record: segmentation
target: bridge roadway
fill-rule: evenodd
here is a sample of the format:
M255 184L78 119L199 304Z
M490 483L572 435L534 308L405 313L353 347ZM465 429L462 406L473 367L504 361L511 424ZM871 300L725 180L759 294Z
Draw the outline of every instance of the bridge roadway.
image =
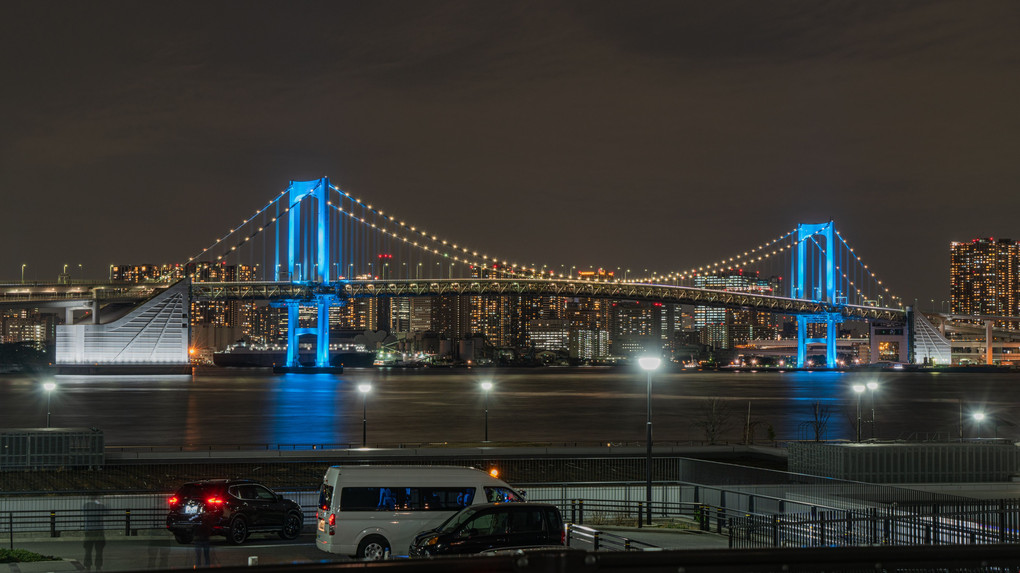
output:
M731 291L723 291L671 285L628 282L605 282L562 279L526 278L494 279L457 278L453 279L345 280L325 284L266 281L232 282L194 282L191 286L192 300L280 300L295 299L312 301L319 295L334 295L340 298L432 296L464 295L469 296L522 295L603 298L617 300L634 300L759 310L791 315L811 315L834 313L853 319L886 320L902 322L905 318L905 310L870 306L830 303ZM29 303L44 306L57 306L61 303L95 300L101 303L128 300L143 301L169 284L81 283L65 284L31 283L0 285L0 304L11 306Z

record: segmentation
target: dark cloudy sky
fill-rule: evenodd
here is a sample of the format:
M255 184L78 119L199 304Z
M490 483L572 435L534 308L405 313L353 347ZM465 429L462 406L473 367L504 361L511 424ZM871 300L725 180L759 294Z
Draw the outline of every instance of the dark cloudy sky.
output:
M18 278L23 262L29 278L53 280L65 263L102 277L110 263L170 262L188 258L294 181L327 176L352 193L432 231L501 257L527 263L676 270L727 257L783 234L800 222L821 222L830 218L889 287L905 299L948 298L949 242L983 236L1020 238L1020 3L1012 0L963 2L852 1L388 2L59 2L32 0L0 3L0 191L4 200L0 278Z

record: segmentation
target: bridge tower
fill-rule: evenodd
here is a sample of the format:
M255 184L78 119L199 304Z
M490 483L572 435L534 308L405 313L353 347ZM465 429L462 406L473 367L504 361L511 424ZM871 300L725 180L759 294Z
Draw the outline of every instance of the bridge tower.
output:
M834 222L830 221L822 224L798 224L797 230L796 253L791 262L791 297L833 304L845 304L846 300L837 300L835 262L837 248L834 241L835 235ZM836 325L842 322L842 314L830 312L813 315L802 315L798 317L798 343L797 368L804 368L807 362L807 345L811 343L826 342L826 364L828 368L836 368ZM807 338L808 324L826 324L826 338Z
M330 245L332 237L342 237L341 229L331 230L331 223L335 218L329 217L329 196L330 184L327 177L315 180L299 182L291 181L287 189L287 249L282 262L280 250L276 249L276 280L312 284L327 285L334 279L331 275ZM313 295L313 300L293 299L282 301L279 305L287 309L288 327L286 368L299 368L299 336L306 334L315 334L317 338L315 368L330 368L329 345L329 308L342 303L334 293L318 292ZM300 308L311 304L317 308L317 323L315 328L299 328Z

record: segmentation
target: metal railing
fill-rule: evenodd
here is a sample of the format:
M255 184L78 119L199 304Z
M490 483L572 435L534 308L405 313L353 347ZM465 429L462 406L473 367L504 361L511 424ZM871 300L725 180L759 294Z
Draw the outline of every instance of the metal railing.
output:
M602 531L581 525L570 523L566 524L566 546L576 546L577 541L590 545L593 551L634 551L659 550L657 546L626 537Z

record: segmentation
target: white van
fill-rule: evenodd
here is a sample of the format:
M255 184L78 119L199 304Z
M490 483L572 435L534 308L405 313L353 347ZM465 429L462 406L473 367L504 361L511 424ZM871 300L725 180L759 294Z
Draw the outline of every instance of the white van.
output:
M415 534L436 527L459 510L474 504L524 501L523 496L504 482L474 468L430 466L377 466L333 466L326 471L321 487L317 516L316 546L323 551L372 560L382 559L386 554L406 555Z

